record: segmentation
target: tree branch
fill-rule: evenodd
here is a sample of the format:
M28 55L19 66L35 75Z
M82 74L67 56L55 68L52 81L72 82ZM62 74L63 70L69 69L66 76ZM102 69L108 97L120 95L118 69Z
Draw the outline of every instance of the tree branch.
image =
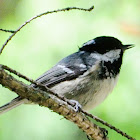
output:
M23 98L25 98L35 103L41 105L39 106L44 106L49 108L55 112L63 116L67 119L73 122L80 128L89 136L94 140L107 140L107 138L105 134L103 129L102 129L98 126L97 125L92 123L87 117L80 112L76 112L69 107L65 102L61 100L61 101L57 98L51 96L46 92L39 89L35 89L14 78L14 77L10 75L1 67L0 70L0 84L12 91L13 91Z
M60 96L57 94L51 91L50 89L45 86L41 84L36 82L37 81L34 81L14 70L6 66L2 65L0 65L1 68L6 70L18 76L19 77L20 77L36 85L42 90L49 93L50 94L54 95L56 97L61 100L65 103L67 103L68 106L69 104L72 108L74 106L69 100L64 97ZM91 114L81 109L79 109L80 112L93 119L110 128L111 129L113 129L115 131L128 139L132 140L136 140L124 132L112 125Z
M16 30L13 32L11 36L9 36L9 37L3 45L1 49L0 50L0 54L1 54L3 50L8 43L16 34L18 32L25 26L29 23L35 19L36 19L44 15L55 13L60 12L68 11L72 10L76 10L89 11L89 12L93 10L94 6L91 6L91 7L87 9L83 8L73 7L69 7L61 9L50 11L48 11L44 13L38 14L40 15L35 16L28 20L23 24ZM4 32L4 29L0 29L3 30Z

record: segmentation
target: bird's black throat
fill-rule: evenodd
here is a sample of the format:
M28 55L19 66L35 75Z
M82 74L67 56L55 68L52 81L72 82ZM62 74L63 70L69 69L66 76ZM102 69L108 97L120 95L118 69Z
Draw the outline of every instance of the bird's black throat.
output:
M123 52L121 52L120 55L120 57L112 62L110 61L102 61L100 65L101 65L101 71L99 73L99 79L107 79L108 77L113 78L114 78L119 74L122 63Z

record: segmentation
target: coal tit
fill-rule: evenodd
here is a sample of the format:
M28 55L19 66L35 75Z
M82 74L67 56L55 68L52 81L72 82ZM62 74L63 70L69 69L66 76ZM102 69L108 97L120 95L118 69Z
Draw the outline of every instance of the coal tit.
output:
M132 45L124 45L117 39L113 37L107 36L102 36L91 40L83 44L81 48L79 48L79 51L68 56L63 59L59 62L53 67L38 78L36 81L46 86L56 93L69 99L73 101L77 101L82 107L84 110L88 110L92 109L102 102L108 95L112 91L118 80L119 75L121 66L122 64L122 58L125 51L127 49L131 48ZM22 99L18 97L10 103L9 107L5 105L5 109L10 110L9 109L17 106L25 102L27 102L27 99ZM35 85L32 86L36 87ZM13 101L13 106L12 104Z

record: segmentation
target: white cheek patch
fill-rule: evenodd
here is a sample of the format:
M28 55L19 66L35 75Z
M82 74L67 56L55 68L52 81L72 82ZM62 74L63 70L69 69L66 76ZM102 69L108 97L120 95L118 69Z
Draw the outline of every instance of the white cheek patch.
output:
M112 64L115 60L118 60L120 56L121 50L119 49L115 50L112 50L103 54L95 53L91 53L91 55L89 55L93 58L97 58L95 59L100 60L103 61L101 60L108 62L109 60Z
M61 68L66 72L70 74L75 72L70 69L62 65L61 65L56 66Z
M105 57L109 60L113 60L113 61L118 59L120 56L121 50L119 49L115 50L112 50L104 54Z

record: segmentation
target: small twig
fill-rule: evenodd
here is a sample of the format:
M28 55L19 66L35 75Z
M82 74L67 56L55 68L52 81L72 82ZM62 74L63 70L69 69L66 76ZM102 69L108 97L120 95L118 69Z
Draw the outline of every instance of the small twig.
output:
M97 121L98 122L99 122L104 125L110 128L111 129L113 129L115 131L128 139L132 140L136 140L136 139L130 136L124 132L112 125L99 118L98 117L91 114L83 110L80 111L85 114L87 116Z
M46 91L49 92L49 93L54 95L58 98L65 102L69 105L73 106L74 105L70 102L69 101L69 100L64 97L62 97L55 93L50 90L50 89L43 85L38 83L37 82L32 80L16 71L11 69L12 68L6 67L8 66L1 65L2 68L9 71L9 72L13 73L18 76L38 86L42 88L41 89ZM115 131L128 139L133 140L134 140L136 139L132 137L127 134L114 126L113 126L110 124L95 116L81 109L80 110L81 112L87 116L108 127L111 129L113 129Z
M8 32L11 33L15 33L16 31L4 29L0 29L0 31Z
M69 7L61 9L50 11L48 11L44 13L38 14L40 15L35 16L28 20L23 24L15 31L14 32L6 41L3 45L1 49L0 50L0 54L1 54L3 50L10 40L14 37L16 33L20 31L23 27L35 19L44 15L51 14L51 13L55 13L64 11L75 10L90 11L92 11L94 7L93 5L92 7L91 7L87 9L75 7Z

